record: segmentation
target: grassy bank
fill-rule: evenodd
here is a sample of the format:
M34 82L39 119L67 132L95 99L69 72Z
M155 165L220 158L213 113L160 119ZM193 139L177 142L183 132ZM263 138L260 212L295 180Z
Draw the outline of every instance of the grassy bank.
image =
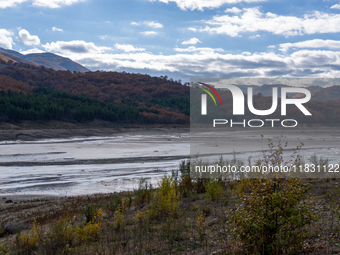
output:
M145 180L141 180L139 188L131 192L74 197L56 197L17 201L12 204L3 204L0 212L1 236L0 254L327 254L340 252L339 244L339 185L336 179L293 180L281 179L257 179L238 181L224 180L192 179L187 174L191 165L183 162L180 168L181 176L163 177L158 188L154 189Z

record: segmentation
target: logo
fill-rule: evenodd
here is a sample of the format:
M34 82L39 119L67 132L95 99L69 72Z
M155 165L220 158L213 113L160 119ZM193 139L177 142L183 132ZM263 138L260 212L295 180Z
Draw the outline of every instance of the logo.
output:
M202 94L201 97L201 115L207 115L207 98L206 94ZM198 83L201 84L205 86L211 90L217 97L218 98L221 105L222 107L222 102L220 97L216 90L211 86L207 84L200 82ZM206 92L213 100L215 104L216 107L217 105L216 101L213 95L207 90L203 88L200 87L198 88Z
M286 116L287 112L287 105L294 105L306 116L310 116L312 115L306 108L303 104L307 103L311 99L311 95L310 91L304 88L290 87L281 87L281 116ZM273 86L272 91L272 104L270 108L265 110L259 110L254 107L253 96L253 89L250 85L247 89L247 105L250 112L255 115L260 116L266 116L271 114L275 112L278 106L279 97L278 94L278 88ZM225 84L220 88L227 89L231 92L233 100L233 115L238 116L245 115L245 96L243 92L240 88L235 85L227 85ZM207 115L207 95L202 93L201 98L201 115ZM260 119L254 119L248 121L248 126L253 127L261 127L264 125L264 121ZM211 86L204 83L200 82L197 84L201 84L208 88L216 95L220 102L222 107L222 102L220 97L216 90ZM229 121L225 119L214 119L213 127L218 124L227 124ZM199 87L199 88L207 93L213 100L216 106L218 106L214 97L207 89ZM291 93L302 95L303 93L305 97L301 98L289 98L287 94L293 94ZM294 127L298 124L296 120L291 119L289 120L295 122L295 126L286 126L284 123L288 120L284 120L280 123L285 127ZM265 119L265 121L269 121L272 123L272 127L274 127L274 121L281 121L278 119ZM246 120L242 121L244 122L236 123L233 124L243 124L243 126L246 126ZM249 123L258 122L260 123L260 125L254 126ZM232 127L233 120L230 120L231 126Z

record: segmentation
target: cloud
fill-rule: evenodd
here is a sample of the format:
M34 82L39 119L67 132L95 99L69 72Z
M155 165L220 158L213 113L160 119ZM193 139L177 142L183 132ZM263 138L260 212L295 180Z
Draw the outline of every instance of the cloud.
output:
M145 21L143 22L132 22L129 24L136 26L145 25L155 29L162 28L163 28L163 25L161 23L153 21Z
M150 27L158 29L156 28L163 28L163 25L160 23L152 21L148 21L150 22L145 22L143 23Z
M33 2L31 3L35 6L42 7L55 8L59 8L64 5L71 5L75 3L85 1L83 0L0 0L0 8L4 9L5 8L11 7L15 7L19 4L23 3L24 2Z
M167 55L155 54L148 52L129 52L118 54L97 53L79 54L74 53L65 55L92 70L115 70L158 74L171 73L182 79L192 77L267 77L285 76L294 77L334 77L340 75L340 51L335 52L326 50L300 50L289 55L277 54L273 52L252 53L248 52L243 52L240 54L232 54L208 48L203 50L192 46L188 48L176 50L174 54Z
M237 14L242 12L242 10L236 7L231 7L233 8L229 8L224 11L227 13L233 13Z
M211 20L203 21L206 25L205 27L196 28L198 31L207 32L214 34L226 34L233 37L239 36L242 33L251 32L253 33L261 31L278 35L289 36L324 33L336 33L340 32L340 14L331 14L315 11L310 14L306 14L301 17L278 15L270 12L264 13L257 7L253 8L246 8L242 9L242 12L236 15L216 15Z
M253 35L248 38L252 39L258 38L262 37L258 34L254 35Z
M0 8L3 9L10 7L14 7L18 5L16 4L22 4L20 3L24 2L28 0L1 0L0 3Z
M59 8L64 5L72 5L72 4L84 1L85 0L33 0L33 5L41 7L55 8Z
M142 32L139 32L143 35L150 36L150 35L154 35L159 34L155 31L146 31Z
M30 35L30 34L27 30L23 29L22 29L19 31L19 35L18 39L26 45L30 45L28 46L35 45L40 45L40 40L38 36L34 35Z
M49 43L44 44L46 45L42 45L45 49L47 51L52 51L64 53L64 54L71 53L83 54L88 53L102 53L106 51L111 50L111 48L107 47L99 47L94 45L94 43L90 42L89 43L84 41L76 40L72 41L68 42L64 41L60 41Z
M131 45L127 44L120 44L116 43L115 46L116 48L125 52L132 52L141 51L145 51L145 49L143 48L137 48Z
M152 2L158 1L161 2L168 4L169 2L173 2L177 4L178 7L182 10L192 10L190 11L197 10L202 11L205 9L211 9L218 8L225 4L233 4L245 2L245 3L260 2L267 1L265 0L148 0Z
M191 46L187 48L175 48L174 50L177 52L198 52L202 53L211 52L221 52L225 51L221 48L211 48L207 47L197 48L195 46Z
M280 49L282 52L286 52L291 48L321 48L336 49L340 49L340 41L332 40L312 39L314 40L309 40L293 43L286 43L280 44Z
M35 48L30 49L25 51L20 51L20 53L26 55L26 54L37 53L44 53L45 51Z
M13 39L12 40L13 33L11 31L4 29L0 29L0 47L2 47L8 49L12 49Z
M202 43L198 38L192 37L194 38L189 39L191 40L184 41L181 43L186 45L187 44L193 44L193 45L198 43Z
M332 9L340 9L340 4L336 4L330 7Z
M53 31L63 32L63 29L57 28L58 27L53 27L52 30Z
M274 45L270 45L266 48L272 48L273 49L277 47Z
M187 29L194 32L198 31L198 29L191 27L190 27Z

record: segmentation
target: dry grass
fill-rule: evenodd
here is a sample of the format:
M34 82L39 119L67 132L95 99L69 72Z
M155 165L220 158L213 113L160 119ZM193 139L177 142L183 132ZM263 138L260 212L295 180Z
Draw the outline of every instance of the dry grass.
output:
M20 230L20 234L6 234L0 240L0 254L169 254L252 254L240 238L232 238L230 226L227 220L226 210L235 211L244 207L243 200L237 195L237 183L222 183L223 188L221 197L213 200L203 193L192 192L188 197L177 197L168 181L162 189L150 191L150 200L144 200L137 196L144 196L145 192L136 191L130 194L126 193L76 197L50 198L17 202L0 211L0 224L2 228L10 221L19 221L34 224L28 230ZM298 253L303 254L317 254L336 253L340 252L338 245L340 241L339 232L339 219L337 213L338 200L326 198L337 197L339 184L334 180L313 180L312 185L313 199L314 205L312 209L320 218L308 228L309 238L304 241ZM90 205L96 213L89 222L83 209ZM117 196L121 198L119 205L115 210L106 207L110 202L118 200ZM161 194L170 194L168 200L163 198Z

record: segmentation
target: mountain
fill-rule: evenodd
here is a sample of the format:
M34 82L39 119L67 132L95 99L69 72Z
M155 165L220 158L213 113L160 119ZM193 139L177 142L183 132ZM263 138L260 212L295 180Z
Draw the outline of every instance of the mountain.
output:
M9 99L8 104L1 109L1 105L5 102L0 97L0 123L2 115L10 116L17 119L40 119L41 115L47 116L49 112L59 112L59 119L66 119L80 120L84 115L106 120L111 118L112 121L122 122L154 124L154 123L181 124L189 124L190 105L189 101L191 88L166 77L152 77L148 75L127 73L128 72L73 72L60 70L56 71L51 68L40 67L17 62L13 63L0 59L0 94ZM35 114L25 112L33 108L37 109L43 105L37 106L41 100L47 103L40 111ZM87 98L99 100L100 102L91 101ZM34 54L31 60L37 61ZM52 99L44 101L46 96ZM71 104L76 108L67 108ZM17 96L10 99L13 93ZM95 103L99 108L94 109ZM22 110L16 111L17 106ZM114 104L110 107L107 103ZM54 56L48 56L53 60ZM59 94L66 92L70 94ZM84 120L89 119L85 116Z
M25 55L15 51L6 49L0 47L0 58L6 62L8 62L8 60L12 60L14 62L20 62L33 65L39 66L41 65L47 68L51 68L55 70L66 70L83 72L87 72L90 70L75 62L68 58L62 57L58 55L51 53L34 53Z

